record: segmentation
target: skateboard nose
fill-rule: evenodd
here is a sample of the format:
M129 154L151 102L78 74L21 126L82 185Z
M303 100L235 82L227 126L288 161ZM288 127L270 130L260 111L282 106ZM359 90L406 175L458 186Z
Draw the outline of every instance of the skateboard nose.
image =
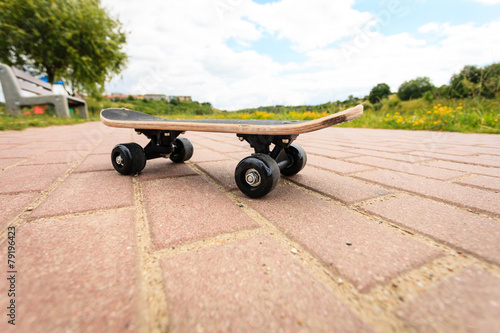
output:
M261 184L261 179L260 175L257 170L256 170L252 168L252 169L247 170L245 174L245 179L247 183L251 186L256 187Z

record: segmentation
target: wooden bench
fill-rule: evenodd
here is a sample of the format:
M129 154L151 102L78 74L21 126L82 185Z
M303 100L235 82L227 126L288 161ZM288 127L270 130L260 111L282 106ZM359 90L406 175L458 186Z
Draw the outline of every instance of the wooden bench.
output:
M88 118L88 112L85 100L62 94L55 94L52 90L52 86L50 83L43 81L13 67L8 66L4 64L0 64L0 80L4 94L8 114L17 115L21 115L23 106L41 105L54 104L56 114L61 117L70 117L69 108L75 110L81 117ZM27 91L37 96L23 96L21 91Z

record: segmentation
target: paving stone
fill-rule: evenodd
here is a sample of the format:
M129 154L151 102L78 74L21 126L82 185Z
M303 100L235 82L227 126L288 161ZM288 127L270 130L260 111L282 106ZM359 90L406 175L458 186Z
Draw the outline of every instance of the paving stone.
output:
M227 160L231 158L226 155L222 154L216 152L209 149L204 148L196 149L195 147L193 155L190 161L194 163L203 162L210 162L214 161Z
M197 163L197 166L213 178L220 184L228 191L237 189L234 176L235 171L238 161L234 160L229 160L227 161Z
M12 195L0 195L0 207L3 207L0 211L0 230L4 230L3 228L6 226L10 219L11 219L16 215L21 212L26 205L36 198L39 194L32 192L28 193L24 193Z
M432 160L433 158L428 157L424 156L420 156L407 154L395 153L391 153L373 150L365 149L353 149L348 152L360 155L365 155L394 160L410 163L415 163Z
M301 172L294 176L287 178L294 182L312 189L345 203L349 204L373 198L390 194L391 192L388 190L347 177L334 174L330 172L306 166Z
M160 248L181 243L186 243L221 234L249 228L254 228L259 225L240 210L227 198L212 185L199 176L166 179L144 182L143 188L148 217L151 229L152 242L155 248Z
M5 159L22 158L22 159L26 158L30 158L39 154L43 152L44 150L29 149L21 148L13 148L15 149L10 149L2 150L0 153L0 159Z
M224 143L219 141L208 139L203 140L197 144L202 146L216 151L222 153L228 153L235 152L244 151L248 148L244 147L240 144L238 144L238 140L236 136L234 136L232 140L234 141L234 144L230 143Z
M0 193L10 193L34 191L40 191L44 190L58 178L63 175L68 168L68 165L64 164L48 164L50 165L38 166L17 166L7 169L0 173Z
M92 151L92 154L104 154L110 156L113 149L117 144L130 142L131 141L123 137L124 138L119 138L110 140L106 140L106 141L101 143L95 147Z
M314 154L331 158L339 159L340 158L346 158L358 156L358 155L349 152L349 151L326 148L324 145L319 147L315 146L303 145L303 146L305 150L308 155Z
M134 211L130 211L77 217L62 220L56 219L27 224L17 228L17 264L19 272L17 283L17 293L18 314L16 330L20 332L63 332L72 331L107 332L136 331L136 284ZM2 324L7 320L3 319Z
M478 174L482 175L486 175L496 177L500 177L500 168L487 167L467 164L459 163L448 161L432 161L425 164L427 165L434 166L442 168L456 170Z
M74 170L75 173L82 172L108 171L114 170L111 160L110 154L92 154L87 156L83 162Z
M71 174L63 183L58 186L40 206L35 209L29 218L38 218L50 216L61 215L104 209L133 206L132 178L128 176L123 176L114 171L109 172L95 172Z
M57 144L50 145L49 151L67 151L74 152L81 156L83 156L89 153L93 150L95 146L92 142L84 141L78 141L74 142L65 142Z
M168 178L175 177L197 175L199 174L186 164L184 163L174 163L169 159L161 158L157 158L159 159L148 160L146 166L142 171L139 176L142 181L154 179Z
M238 161L238 162L247 157L253 154L254 152L253 150L247 149L249 150L235 153L228 153L227 155L232 158Z
M285 233L296 241L302 244L335 271L349 279L361 292L366 292L376 284L385 282L393 278L403 271L413 269L440 256L438 251L412 239L407 235L385 226L381 225L345 208L317 198L298 189L288 186L280 186L263 200L243 199L251 206Z
M313 166L336 172L342 174L346 174L364 171L373 170L374 168L344 161L309 154L307 157L307 164Z
M355 177L399 189L418 194L435 199L480 211L491 213L496 215L500 215L500 207L497 202L500 202L500 194L483 190L421 177L392 171L380 171L371 171L357 175Z
M48 151L31 158L24 161L19 165L40 165L65 163L69 164L70 163L75 163L83 157L79 152L75 151Z
M10 158L8 159L0 158L0 171L12 165L20 162L24 160L23 158Z
M446 180L456 178L465 175L463 172L447 170L429 166L403 162L368 156L362 156L364 157L359 157L347 159L347 161L369 165L375 167L398 171L406 173L418 175L442 180Z
M4 150L8 150L12 149L17 148L22 145L11 144L5 143L0 142L0 153Z
M499 244L500 234L500 224L492 218L481 216L452 207L414 196L405 196L365 206L363 208L394 223L401 225L429 236L437 240L461 250L467 251L500 265L500 248Z
M500 191L500 178L484 176L476 176L476 177L464 179L457 182L457 183L465 185L469 185L492 190L496 191Z
M170 306L171 330L181 332L203 331L208 332L309 332L366 332L372 330L361 321L327 288L302 267L291 255L282 249L270 238L266 235L221 246L210 248L161 260L167 301Z
M471 157L467 156L458 156L442 154L437 153L433 152L420 152L409 152L413 156L434 158L437 159L462 163L474 165L478 165L492 167L500 167L500 159L487 155L475 156Z
M359 149L365 149L383 152L396 153L403 153L407 151L407 149L399 147L399 148L392 145L380 144L374 145L373 142L371 143L364 144L352 143L344 144L340 144L340 147L352 149L354 148Z
M499 314L500 300L500 279L483 270L473 268L469 268L458 275L449 279L430 289L400 309L398 315L421 332L500 332L500 318Z

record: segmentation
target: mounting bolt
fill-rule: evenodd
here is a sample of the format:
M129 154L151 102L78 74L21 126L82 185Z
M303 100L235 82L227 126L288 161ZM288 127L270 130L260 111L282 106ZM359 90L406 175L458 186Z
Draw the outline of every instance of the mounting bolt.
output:
M243 137L239 137L240 142L241 141L244 141L244 138Z
M282 139L282 143L287 144L291 141L288 139Z

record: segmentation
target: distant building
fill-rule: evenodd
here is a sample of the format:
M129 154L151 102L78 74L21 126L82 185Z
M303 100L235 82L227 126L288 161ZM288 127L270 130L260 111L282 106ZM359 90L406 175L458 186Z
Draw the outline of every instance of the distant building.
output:
M167 96L164 94L145 94L144 97L145 99L158 100L166 100Z
M115 93L111 93L113 94L103 95L103 97L109 99L116 98L125 99L131 96L136 99L140 99L144 97L141 95L133 95L125 94Z
M187 101L191 102L192 101L192 97L190 96L168 96L167 99L168 102L173 101L171 100L176 99L180 101Z
M116 99L114 98L122 99L126 99L131 96L132 97L136 99L145 99L161 101L159 100L165 100L169 102L175 99L182 102L187 101L192 102L192 97L190 96L168 96L164 94L152 94L136 95L132 95L116 93L112 93L107 95L103 95L104 98L111 99Z

